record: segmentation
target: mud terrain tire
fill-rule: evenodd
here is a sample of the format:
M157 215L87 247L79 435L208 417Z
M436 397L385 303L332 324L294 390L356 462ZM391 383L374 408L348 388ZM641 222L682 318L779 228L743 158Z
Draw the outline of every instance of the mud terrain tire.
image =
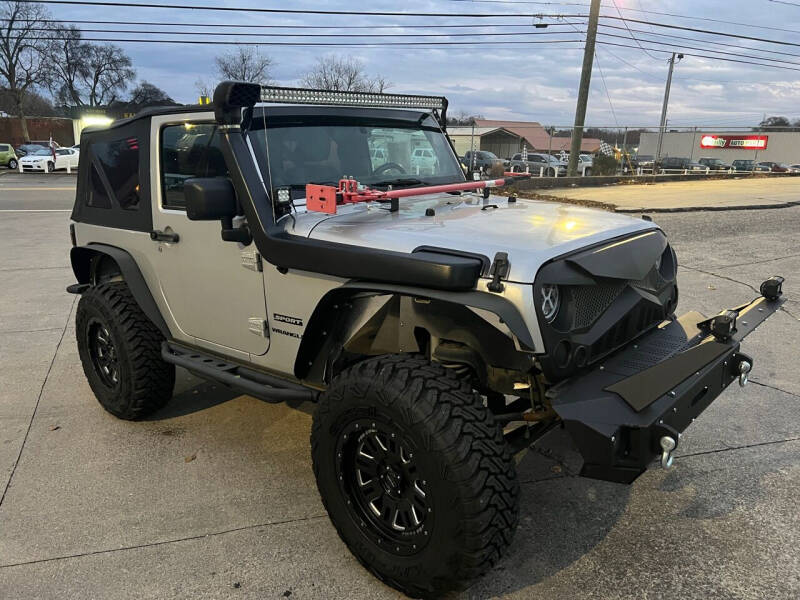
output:
M412 355L389 355L366 360L337 375L321 399L314 415L311 439L313 465L321 498L339 535L359 561L381 580L413 597L437 597L450 590L466 588L496 563L510 543L517 523L519 488L513 463L499 427L477 393L442 366Z
M162 334L143 313L124 282L110 282L91 287L81 296L76 313L76 333L79 355L90 386L101 405L110 413L124 420L142 419L163 407L171 399L175 378L175 368L161 359Z

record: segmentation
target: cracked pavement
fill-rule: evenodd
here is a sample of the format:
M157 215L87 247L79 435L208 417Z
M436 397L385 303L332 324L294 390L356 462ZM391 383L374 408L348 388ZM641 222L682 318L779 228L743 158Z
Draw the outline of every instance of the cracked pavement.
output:
M132 423L115 420L97 405L81 371L74 340L74 298L63 291L73 280L68 257L67 212L0 212L0 598L21 598L399 598L399 594L367 573L340 542L319 500L310 465L308 441L312 406L271 405L180 373L173 402L148 421ZM732 386L685 432L672 470L653 467L631 486L577 478L581 462L562 430L552 431L517 465L522 488L520 526L509 554L484 578L457 598L658 598L793 599L800 596L800 517L796 497L800 484L800 319L800 255L797 251L800 207L771 210L654 215L656 221L670 236L679 256L680 313L693 308L709 315L752 298L760 281L773 274L785 275L789 302L745 341L745 351L755 358L751 387ZM70 191L29 191L10 197L0 189L0 208L71 207Z

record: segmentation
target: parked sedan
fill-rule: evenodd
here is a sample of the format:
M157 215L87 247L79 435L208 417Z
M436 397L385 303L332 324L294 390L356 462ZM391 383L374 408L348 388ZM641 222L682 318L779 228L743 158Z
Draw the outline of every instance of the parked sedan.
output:
M531 153L527 153L527 161L522 161L522 154L518 153L513 156L509 166L512 171L521 172L528 170L535 175L539 175L540 171L546 177L565 176L567 171L567 163L564 162L549 154Z
M56 170L71 168L77 168L79 160L79 153L73 149L67 148L59 148L55 150L55 158L52 150L46 148L42 148L21 158L19 162L22 166L24 172L46 172L50 173Z
M654 166L654 155L638 155L630 158L631 169L636 170L637 168L641 168L644 170L652 170Z
M700 158L697 162L706 167L710 170L715 171L729 170L731 167L731 165L724 163L721 159L717 158Z
M692 161L690 158L682 157L666 157L661 160L660 166L661 172L666 173L678 171L686 171L698 173L706 171L706 166L697 162Z
M758 163L758 165L764 167L771 172L782 173L789 171L789 167L782 163L773 162L769 161L765 161Z
M760 163L756 164L754 160L738 159L732 162L732 167L734 171L741 172L767 172L770 170L769 167L764 166Z

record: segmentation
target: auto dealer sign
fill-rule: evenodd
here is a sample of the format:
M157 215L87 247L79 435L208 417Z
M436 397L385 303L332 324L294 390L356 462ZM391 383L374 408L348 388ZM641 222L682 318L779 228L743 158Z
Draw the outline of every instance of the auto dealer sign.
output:
M767 148L768 136L764 135L702 135L700 142L700 147L706 149L733 149L756 150L763 150Z

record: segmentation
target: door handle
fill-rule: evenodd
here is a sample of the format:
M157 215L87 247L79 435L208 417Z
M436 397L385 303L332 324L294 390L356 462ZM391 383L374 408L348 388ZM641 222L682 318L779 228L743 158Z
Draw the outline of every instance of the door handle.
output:
M174 232L170 233L158 230L154 230L150 232L150 236L151 240L155 241L173 243L178 243L180 238L178 234Z

